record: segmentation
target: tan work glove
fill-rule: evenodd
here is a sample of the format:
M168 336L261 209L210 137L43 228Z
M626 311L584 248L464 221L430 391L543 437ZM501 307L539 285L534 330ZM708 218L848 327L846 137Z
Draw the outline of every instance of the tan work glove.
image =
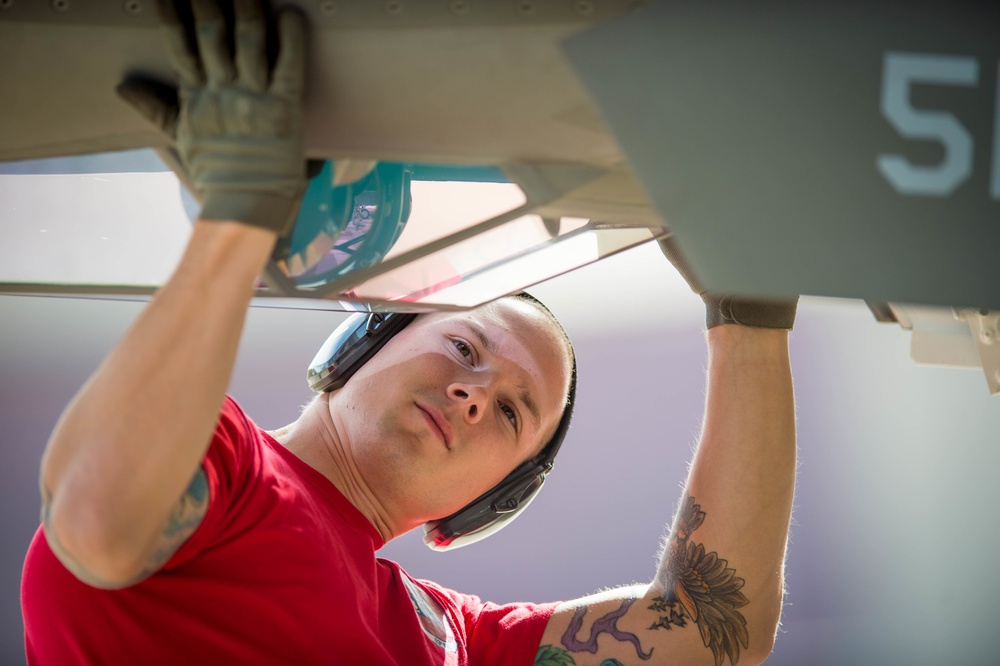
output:
M195 42L192 46L174 3L169 0L157 2L169 59L177 75L177 89L147 78L129 78L116 88L120 96L171 139L185 181L193 187L195 196L203 203L201 218L212 220L233 220L285 234L292 227L307 183L304 153L303 93L305 73L306 27L303 14L287 9L277 15L278 56L273 68L268 66L265 15L259 0L235 0L233 34L236 52L231 55L227 37L230 27L215 0L192 0Z

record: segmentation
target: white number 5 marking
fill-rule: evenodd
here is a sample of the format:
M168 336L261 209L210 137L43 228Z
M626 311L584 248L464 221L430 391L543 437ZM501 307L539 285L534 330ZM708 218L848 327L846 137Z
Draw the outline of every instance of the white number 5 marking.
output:
M948 196L971 175L973 160L973 140L968 130L951 114L941 111L916 110L910 105L909 92L912 84L921 83L960 86L975 86L978 79L978 64L974 58L968 57L896 53L888 52L884 56L881 98L881 110L886 119L905 138L939 141L944 147L945 157L939 164L931 166L912 165L904 156L880 154L877 159L878 169L893 187L903 194L939 196Z

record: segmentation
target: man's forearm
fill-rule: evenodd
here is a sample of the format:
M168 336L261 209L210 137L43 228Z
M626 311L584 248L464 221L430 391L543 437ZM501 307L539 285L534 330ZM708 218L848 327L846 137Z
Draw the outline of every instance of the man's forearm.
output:
M717 659L727 657L735 662L742 650L763 658L770 651L780 612L783 588L783 563L794 490L796 458L794 403L786 331L727 325L713 328L708 332L709 348L708 388L704 426L682 499L651 594L659 606L664 629L673 621L694 620Z
M106 567L109 577L124 576L128 568L139 565L193 476L208 445L231 374L248 303L274 241L274 233L229 222L198 223L175 274L158 293L66 409L49 442L43 459L41 481L51 528L58 531L60 543L77 558L94 561L97 568Z
M794 487L795 461L794 407L786 331L723 324L709 330L708 392L704 427L681 502L656 575L650 585L621 588L564 603L552 614L542 640L538 663L548 663L547 655L566 656L588 653L594 661L615 660L621 663L760 664L770 653L781 608L784 553Z

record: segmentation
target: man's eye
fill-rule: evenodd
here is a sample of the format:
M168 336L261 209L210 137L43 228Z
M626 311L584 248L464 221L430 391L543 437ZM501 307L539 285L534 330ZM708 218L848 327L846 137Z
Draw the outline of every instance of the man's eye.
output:
M464 358L469 361L473 361L473 351L470 345L465 342L461 340L454 340L453 343L455 347Z
M516 430L517 424L517 416L515 411L509 406L505 404L501 403L500 406L501 410L515 428Z

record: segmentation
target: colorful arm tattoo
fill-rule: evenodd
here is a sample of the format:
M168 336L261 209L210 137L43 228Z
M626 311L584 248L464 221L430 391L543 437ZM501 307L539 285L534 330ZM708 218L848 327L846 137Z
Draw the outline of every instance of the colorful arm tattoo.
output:
M734 666L739 659L740 647L747 648L749 639L744 616L737 609L750 603L741 590L745 583L716 552L706 553L703 545L690 540L690 535L704 522L705 514L690 495L678 515L658 583L664 594L654 598L649 608L661 615L649 629L684 627L689 619L697 623L704 645L712 650L716 666L720 666L726 656Z
M746 618L738 611L750 602L741 590L746 582L715 552L706 552L704 545L691 540L691 534L703 524L706 515L689 495L678 514L656 582L656 589L663 590L662 594L652 598L648 608L658 616L649 627L650 630L681 628L693 623L697 625L704 645L711 650L716 666L721 666L727 657L733 666L739 661L741 647L747 649L749 642ZM641 661L651 659L653 648L643 651L638 635L617 628L617 621L629 611L636 599L624 599L619 608L595 620L585 641L578 638L590 605L577 608L561 639L563 648L547 644L540 647L535 660L535 666L565 666L577 664L571 653L598 654L597 638L604 633L618 641L631 643ZM599 666L622 666L615 659L605 659Z
M613 611L594 621L591 627L589 638L585 641L578 640L576 636L583 626L583 619L589 609L587 605L577 609L564 634L561 639L562 644L569 650L575 652L584 651L596 654L598 650L597 639L600 634L607 633L617 640L631 643L641 659L648 660L652 653L652 649L648 652L643 652L639 639L635 634L619 630L617 626L618 619L622 617L637 599L624 599L619 609Z

